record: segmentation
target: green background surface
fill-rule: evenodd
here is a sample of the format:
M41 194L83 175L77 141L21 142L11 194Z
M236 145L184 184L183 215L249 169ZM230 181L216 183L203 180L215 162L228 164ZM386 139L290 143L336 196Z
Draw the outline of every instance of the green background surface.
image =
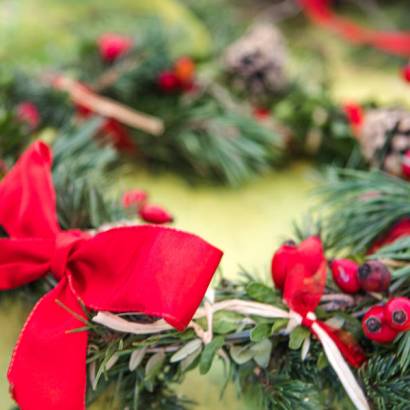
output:
M205 186L191 187L174 175L165 173L160 176L153 176L138 168L124 168L111 187L116 194L134 187L148 189L154 202L165 205L176 216L176 227L197 233L225 251L221 267L223 274L233 278L240 265L261 275L267 275L270 259L275 246L291 232L291 222L304 214L313 204L312 199L308 194L318 181L316 171L306 163L295 163L280 173L272 172L255 180L239 189ZM0 4L0 61L12 64L22 62L27 66L38 66L56 58L75 53L75 40L86 28L96 33L112 30L121 31L122 26L127 27L137 15L148 10L155 10L166 17L167 24L184 25L191 34L191 41L185 47L199 54L205 53L211 39L201 23L171 0L132 1L128 0L107 1L15 0L3 0ZM346 51L341 41L317 28L309 28L301 37L303 41L318 42L330 61L334 96L341 101L350 100L358 101L370 97L385 101L410 100L409 88L405 86L397 74L397 68L350 63L345 60ZM254 408L253 400L238 400L232 386L228 389L223 399L219 401L219 393L222 382L221 368L216 365L206 377L201 377L193 371L177 391L198 402L198 409L224 408L229 409ZM17 301L7 300L0 304L0 409L8 409L12 403L9 398L6 371L11 352L29 310ZM92 406L92 410L113 409L113 404L108 400L101 400L99 404ZM122 19L118 17L125 9L127 14ZM87 24L92 19L93 25Z

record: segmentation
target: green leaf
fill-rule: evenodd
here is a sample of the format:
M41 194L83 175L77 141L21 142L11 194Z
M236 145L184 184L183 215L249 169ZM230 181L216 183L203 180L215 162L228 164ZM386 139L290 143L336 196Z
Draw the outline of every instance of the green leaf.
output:
M164 363L166 357L165 352L162 350L150 357L146 365L145 370L145 379L148 381L152 382L160 371Z
M288 319L276 319L273 324L271 330L271 334L273 334L278 333L278 332L286 327L288 323Z
M145 355L147 348L145 347L141 348L134 351L132 353L129 360L129 369L131 372L137 369L138 367L141 363Z
M272 344L271 340L267 339L265 339L258 343L257 343L251 347L251 351L253 352L253 357L255 361L260 367L265 368L269 365L272 349Z
M302 345L306 337L307 337L311 334L307 328L301 326L297 326L290 334L289 341L289 348L293 350L298 350Z
M237 364L241 365L249 361L253 358L254 354L254 353L251 349L250 345L241 346L237 346L233 345L230 349L230 354L232 358Z
M272 288L258 282L251 282L247 285L246 290L248 296L257 301L265 303L273 303L275 302L275 298L274 293Z
M170 360L171 363L175 363L180 361L184 359L199 348L201 347L202 343L201 339L197 338L197 339L192 340L185 344L183 347L173 354Z
M259 342L269 337L271 333L271 326L267 324L262 323L257 325L252 329L250 333L250 337L253 342Z
M219 334L225 334L230 333L236 330L240 321L242 320L243 316L237 313L223 311L219 311L214 315L213 320L213 329L214 333Z
M202 353L199 366L199 370L201 374L205 374L210 370L215 355L218 350L223 346L224 342L224 336L216 336L210 343L206 345Z
M180 368L182 372L184 372L188 370L193 364L201 353L202 351L202 346L200 346L200 347L185 358L180 362Z
M321 370L325 368L328 366L328 361L326 356L324 352L320 352L320 353L317 360L317 367L320 371Z

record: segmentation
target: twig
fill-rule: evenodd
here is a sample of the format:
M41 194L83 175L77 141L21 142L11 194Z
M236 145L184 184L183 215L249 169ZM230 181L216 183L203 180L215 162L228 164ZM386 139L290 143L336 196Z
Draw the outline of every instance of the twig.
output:
M67 92L70 96L73 102L83 106L100 115L118 120L120 122L134 128L139 129L151 135L159 135L163 133L164 129L164 125L162 120L153 116L139 112L109 98L100 96L89 90L78 82L67 77L62 76L58 77L54 77L52 83L58 88Z

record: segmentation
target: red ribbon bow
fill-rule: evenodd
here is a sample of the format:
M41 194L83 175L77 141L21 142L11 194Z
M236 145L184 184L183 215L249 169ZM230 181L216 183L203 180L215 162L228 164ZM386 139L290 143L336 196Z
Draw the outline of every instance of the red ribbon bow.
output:
M361 26L346 18L341 17L332 11L329 4L330 0L300 0L301 5L312 20L335 31L353 43L369 45L389 53L399 55L406 57L410 56L410 32L388 32L372 30Z
M87 332L68 333L67 331L84 326L81 321L60 305L85 318L80 302L90 309L117 312L135 311L163 318L180 331L188 324L201 301L222 256L220 251L198 237L173 229L148 225L144 226L115 228L92 237L88 233L77 231L60 231L56 214L56 199L50 171L52 159L49 146L37 141L24 153L15 166L0 184L0 224L8 234L9 238L0 238L0 290L10 289L34 281L51 272L59 281L58 285L41 299L33 309L22 331L12 357L8 375L14 397L23 410L76 410L85 409Z
M331 329L327 324L316 319L314 312L319 304L323 294L326 282L327 264L320 238L313 236L300 243L291 255L286 267L286 273L283 296L284 300L290 309L300 315L302 319L301 324L309 328L316 335L314 323L321 327L333 341L346 359L352 366L359 367L366 359L365 355L350 333L340 330Z

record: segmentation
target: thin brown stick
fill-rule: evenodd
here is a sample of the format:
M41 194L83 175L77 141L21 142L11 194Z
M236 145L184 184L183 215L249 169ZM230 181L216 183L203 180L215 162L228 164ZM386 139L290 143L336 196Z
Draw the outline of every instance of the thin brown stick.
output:
M163 133L164 129L164 125L162 120L153 116L139 112L109 98L100 96L87 89L78 82L70 78L61 76L54 83L56 87L69 93L70 97L74 102L83 106L98 114L115 119L122 123L145 132L152 135L159 135Z

